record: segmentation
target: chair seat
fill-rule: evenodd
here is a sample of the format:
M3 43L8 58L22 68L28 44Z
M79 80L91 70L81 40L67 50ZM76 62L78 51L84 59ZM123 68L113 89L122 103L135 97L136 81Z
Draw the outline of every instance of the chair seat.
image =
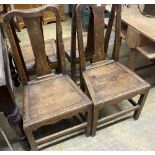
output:
M34 59L34 57L31 44L27 44L21 47L21 48L24 60L26 64L27 69L29 69L33 68L35 64ZM55 40L53 39L48 39L50 40L46 40L45 43L45 50L48 57L49 55L49 61L50 59L51 63L55 63L57 62L56 49L54 49L53 45L55 45Z
M75 111L77 115L77 111L86 108L91 105L91 100L81 91L77 85L75 85L73 81L66 75L61 75L57 76L51 75L51 76L42 80L38 80L38 81L33 83L29 83L25 90L25 96L24 103L25 107L24 118L24 127L29 126L32 124L37 124L41 125L42 122L49 121L57 121L62 120L59 118L65 118L65 114L67 117L69 114L73 116Z
M94 104L97 104L110 102L113 100L120 99L125 99L125 97L139 92L146 88L150 87L150 85L133 72L121 64L117 62L115 62L111 60L106 60L95 64L90 67L83 73L84 79L85 81L91 96L93 101L93 97L95 101Z

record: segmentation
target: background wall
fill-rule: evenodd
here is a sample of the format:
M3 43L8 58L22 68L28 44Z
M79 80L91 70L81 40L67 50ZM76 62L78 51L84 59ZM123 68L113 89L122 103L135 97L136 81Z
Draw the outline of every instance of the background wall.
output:
M64 7L64 13L67 14L69 13L69 4L65 4Z

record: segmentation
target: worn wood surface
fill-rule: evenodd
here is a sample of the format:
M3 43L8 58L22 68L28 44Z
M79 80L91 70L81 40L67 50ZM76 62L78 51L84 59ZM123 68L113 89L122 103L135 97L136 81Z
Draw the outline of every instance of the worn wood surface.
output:
M21 11L13 11L9 13L4 17L4 21L9 25L9 21L15 16L22 16L25 22L29 36L31 44L31 46L27 46L22 48L26 48L27 52L33 52L37 75L38 75L36 79L32 81L27 82L24 91L24 129L32 149L33 150L38 150L38 144L46 143L54 138L60 137L72 132L85 128L86 130L86 135L89 136L91 131L91 111L92 106L91 101L66 74L65 76L66 66L64 47L62 37L62 31L60 14L60 10L58 5L47 5L33 10ZM51 48L51 41L47 42L44 41L42 25L40 17L41 17L44 11L50 11L54 13L56 17L56 49L54 54L57 56L57 62L60 74L57 75L51 70L49 60L50 60ZM69 129L62 131L56 133L56 135L50 135L41 139L36 140L34 136L34 131L43 126L56 123L62 120L79 114L80 113L85 113L87 116L87 120L79 126L75 126ZM14 47L18 46L13 42L12 42L12 37L10 40L14 51L12 52L19 53ZM8 26L8 31L10 36L10 30ZM21 57L18 57L19 61ZM26 52L22 55L26 54ZM49 51L49 53L46 52Z
M155 51L154 42L147 37L143 35L140 31L136 30L134 27L128 26L126 40L126 42L129 48L131 48L130 51L128 59L128 67L133 70L136 69L140 69L137 67L136 66L136 61L139 54L140 54L144 55L147 59L152 61L153 62L148 61L147 63L147 60L145 64L141 63L140 68L142 67L148 66L148 64L150 64L154 65L155 54L154 56Z
M124 38L127 43L128 47L131 48L131 52L129 53L128 66L129 68L133 70L135 69L139 69L146 66L147 67L150 62L149 62L145 64L141 63L140 66L136 67L136 62L138 54L139 53L140 53L146 57L148 59L152 61L153 59L152 65L154 65L154 58L155 58L153 53L155 53L155 49L152 45L155 41L155 37L154 33L155 29L153 25L155 23L155 19L153 18L149 18L144 16L139 12L138 7L137 5L131 5L127 8L128 7L123 7L122 10L122 15L121 20L122 18L121 34L122 32L121 37ZM109 6L108 4L106 8L109 12L111 7L110 4ZM135 54L133 54L132 50L137 50L134 52L138 52ZM151 22L151 26L150 24Z
M77 113L78 109L79 111L83 108L87 108L87 106L91 104L91 102L80 90L70 79L68 76L65 76L62 75L58 76L49 76L49 78L45 78L45 79L30 83L26 88L25 97L26 95L25 102L29 102L28 104L24 103L26 104L25 110L26 116L24 124L25 124L25 127L30 125L31 127L31 124L35 124L35 127L38 127L45 123L45 120L53 123L54 122L62 118L65 119L66 117L70 117L69 112L72 116L72 113ZM44 90L44 92L41 91Z
M148 38L153 41L155 41L155 34L153 33L151 33L155 31L155 27L153 26L155 23L155 19L153 18L149 18L144 16L139 12L138 7L137 5L130 5L130 7L129 8L125 7L123 9L121 18L123 22L127 23L127 25L129 25L133 27L142 34ZM111 6L109 5L107 5L106 9L110 11ZM151 26L150 24L151 22Z
M93 54L92 57L91 61L95 62L103 60L106 58L108 43L109 45L109 40L112 28L113 23L112 25L110 22L113 22L114 19L113 14L110 18L109 27L106 29L108 30L105 35L105 41L104 38L104 27L105 29L104 20L104 13L105 7L106 5L97 6L95 5L89 5L91 11L90 16L91 14L90 21L94 21L95 19L95 22L89 23L89 27L90 27L88 30L86 51L87 51L91 54ZM82 71L86 70L85 69L85 60L86 58L82 55L86 55L86 52L83 52L85 48L82 34L82 27L81 12L85 5L78 5L78 6L76 9L77 27L77 32L78 44L80 63L80 68L81 80L80 78L81 84L81 88L83 88L82 77ZM115 14L115 10L113 7L113 11ZM106 51L103 50L105 49Z
M93 101L92 130L92 136L95 136L97 127L98 124L106 122L126 114L130 112L134 111L134 119L138 119L145 102L148 92L150 85L126 67L118 62L119 58L120 44L121 22L121 5L113 5L112 12L115 12L115 32L114 47L112 55L112 60L103 60L107 57L100 57L100 59L95 59L97 60L85 69L84 52L82 33L82 29L80 19L79 9L81 8L81 5L77 5L77 20L79 21L77 25L78 46L79 50L81 70L83 83L84 83L85 89L88 95ZM103 118L99 119L99 111L103 109L105 105L110 104L116 104L124 100L128 100L128 99L132 98L140 93L140 99L136 105L132 105L132 107L124 110L115 114L110 115ZM95 40L99 42L103 41L103 37L98 37L98 35L103 33L100 31L104 31L103 24L99 23L97 28L94 23L92 27L94 26L94 36L92 44L97 42ZM99 12L101 13L105 9L100 6L96 6L92 9L96 9L93 16L96 17L96 23L103 22L103 16L98 16ZM107 47L105 48L101 44L96 44L98 47L94 49L94 53L102 52L102 56L105 54ZM111 17L107 29L107 36L109 35L109 29L111 30L114 21L111 15ZM99 28L101 25L102 30ZM106 40L108 42L107 37ZM100 48L102 49L100 52Z
M135 73L131 72L127 69L119 65L119 63L111 62L113 63L105 64L99 64L102 66L94 66L87 70L84 74L87 74L87 81L89 78L91 85L91 86L94 91L95 95L95 99L98 103L96 104L106 104L106 102L110 102L110 101L114 100L119 97L125 96L131 93L135 93L138 91L143 90L148 86L146 82L139 78ZM112 88L116 88L114 89L112 91ZM127 85L128 82L128 87Z
M24 100L24 128L30 143L32 150L37 150L37 145L39 145L43 143L45 143L54 139L84 128L86 128L86 135L89 136L91 132L91 106L92 106L91 102L88 98L78 87L67 75L65 76L61 74L60 75L56 75L52 74L54 75L50 75L43 77L39 77L38 80L29 82L28 86L25 87ZM53 124L63 119L65 119L69 118L78 114L79 113L87 113L88 117L87 122L82 123L80 126L75 126L66 130L58 132L55 134L50 135L41 139L36 139L32 136L32 132L33 132L39 128L39 127L50 124Z

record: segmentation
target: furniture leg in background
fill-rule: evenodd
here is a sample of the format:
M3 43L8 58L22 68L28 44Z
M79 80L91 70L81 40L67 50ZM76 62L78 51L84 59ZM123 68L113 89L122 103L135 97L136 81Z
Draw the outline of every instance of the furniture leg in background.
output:
M9 62L8 54L8 50L4 36L2 33L1 28L0 30L0 112L3 112L6 118L7 118L10 125L15 131L18 136L20 140L21 144L23 144L24 148L29 146L27 139L23 130L23 122L22 117L19 113L18 109L15 102L15 99L13 91L13 87L11 77Z

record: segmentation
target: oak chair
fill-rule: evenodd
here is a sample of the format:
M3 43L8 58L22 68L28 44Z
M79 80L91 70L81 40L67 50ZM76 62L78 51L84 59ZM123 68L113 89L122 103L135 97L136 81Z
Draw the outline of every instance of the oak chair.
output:
M50 141L58 138L81 129L86 129L86 135L89 136L91 132L91 113L92 105L91 101L76 85L65 73L65 58L64 47L62 37L62 31L60 13L60 8L56 5L47 5L36 9L24 11L12 11L5 15L4 19L6 27L13 53L16 57L16 63L17 61L20 68L19 72L23 75L24 79L27 84L24 90L24 111L23 116L24 118L23 123L24 129L32 149L33 150L37 150L38 146ZM36 68L37 76L36 80L31 81L27 82L27 76L24 65L22 57L19 56L19 45L14 39L13 33L11 28L10 21L16 16L22 17L26 25L29 36L35 59ZM45 11L50 11L54 13L56 18L56 39L58 60L58 64L61 74L57 74L53 73L48 62L47 56L45 52L45 44L44 39L42 33L42 27L40 23L40 16L42 16ZM37 139L35 138L33 133L39 128L46 125L55 123L63 119L66 119L79 114L80 113L85 113L87 120L84 122L56 133ZM35 37L39 35L41 37Z
M92 132L92 136L95 136L97 127L97 125L111 120L128 113L134 111L133 117L136 121L139 117L145 102L145 100L149 91L150 85L126 67L118 62L119 60L120 39L121 9L121 5L113 5L112 7L111 14L108 25L110 27L104 37L104 22L103 13L105 9L105 5L98 6L96 5L91 5L92 12L93 16L95 22L91 25L93 30L93 37L91 37L92 42L91 43L94 51L93 62L91 65L86 68L85 65L85 61L83 41L82 32L81 11L84 5L77 5L76 10L77 27L78 47L79 54L80 58L81 82L81 88L86 91L86 92L93 102L93 113ZM132 107L110 115L100 118L99 117L99 112L107 105L112 104L116 104L124 100L128 100ZM116 29L115 35L114 48L112 55L111 60L106 60L106 53L107 48L105 42L108 42L109 37L107 37L110 33L113 22L113 15L115 15L116 25L115 29ZM137 103L132 98L137 95L141 95Z

